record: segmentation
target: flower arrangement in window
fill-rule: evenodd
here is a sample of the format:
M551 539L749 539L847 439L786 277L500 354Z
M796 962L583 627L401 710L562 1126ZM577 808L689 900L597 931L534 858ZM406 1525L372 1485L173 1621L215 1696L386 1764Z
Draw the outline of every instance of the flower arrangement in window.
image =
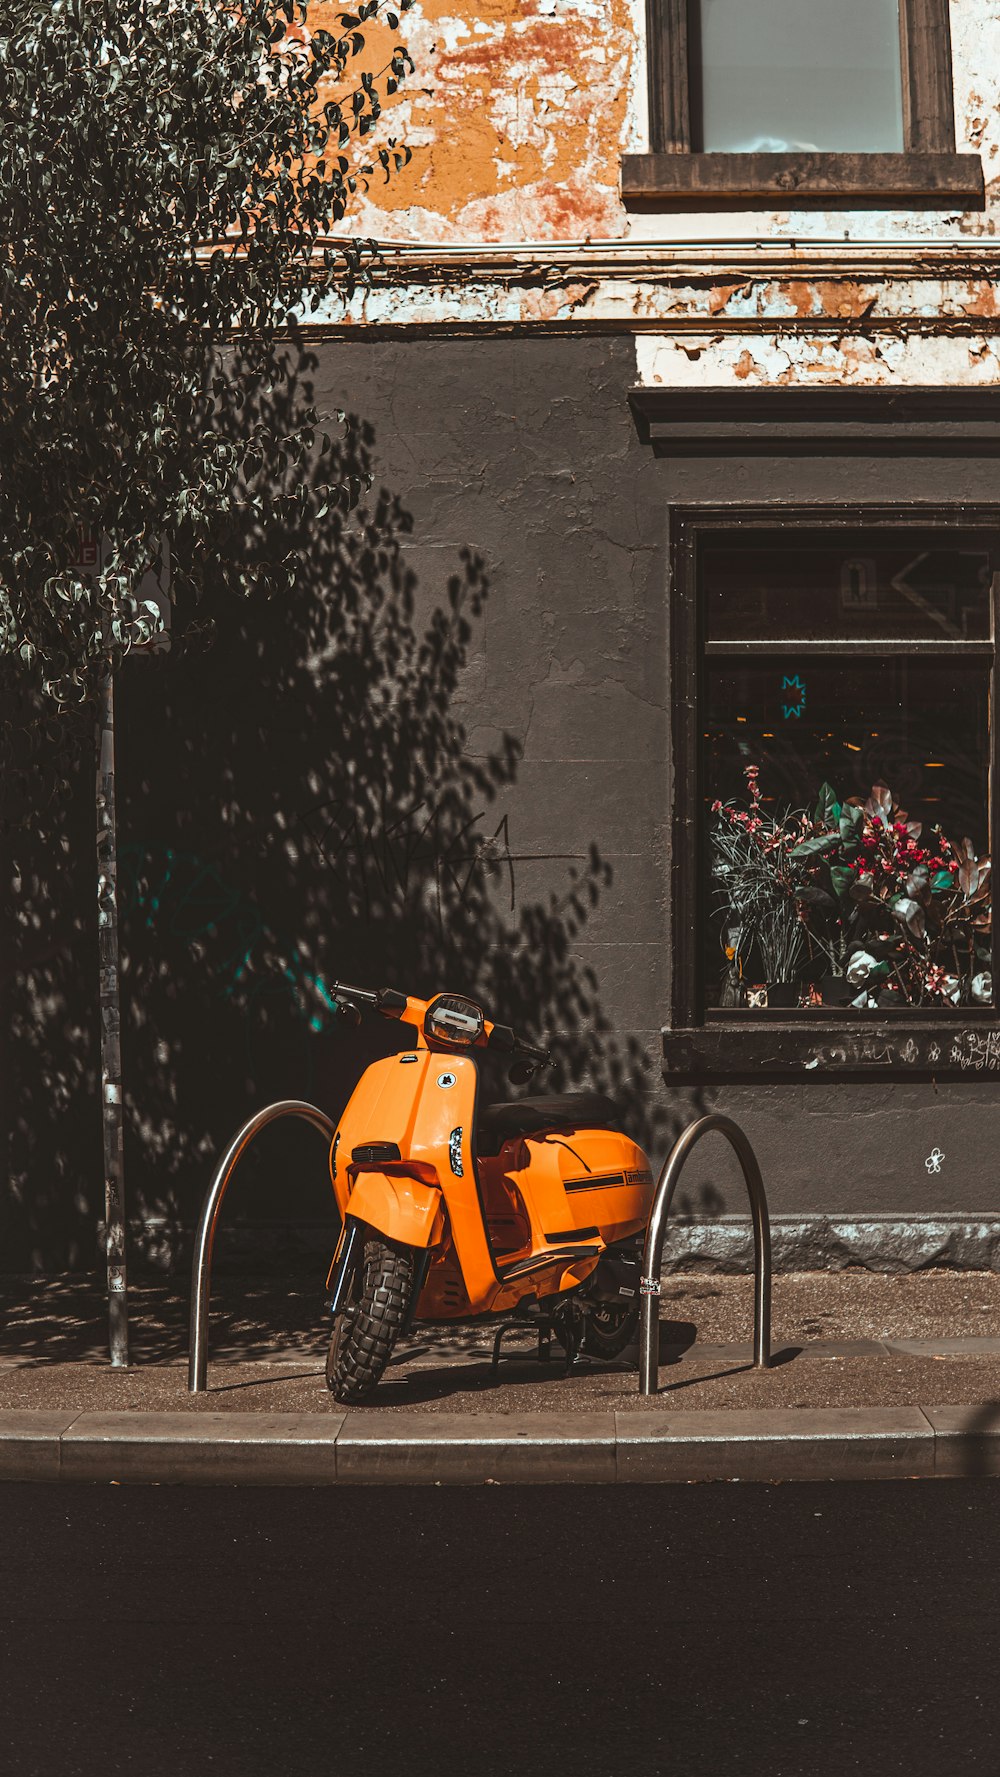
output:
M938 824L927 831L897 806L885 784L874 784L869 798L841 801L829 783L821 785L814 812L790 809L776 819L762 805L758 766L746 766L747 803L713 802L712 873L722 913L722 942L727 962L721 992L722 1005L777 1006L849 1005L859 1009L981 1004L992 1002L990 860L977 857L972 841L950 842Z

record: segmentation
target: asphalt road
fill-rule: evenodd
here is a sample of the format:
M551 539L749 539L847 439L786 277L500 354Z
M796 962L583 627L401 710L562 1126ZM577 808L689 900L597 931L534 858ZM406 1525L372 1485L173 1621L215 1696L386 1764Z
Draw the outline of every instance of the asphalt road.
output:
M1000 1604L1000 1481L624 1488L242 1490L4 1485L0 1489L0 1768L7 1777L143 1777L437 1774L719 1777L838 1777L1000 1772L1000 1694L996 1683Z

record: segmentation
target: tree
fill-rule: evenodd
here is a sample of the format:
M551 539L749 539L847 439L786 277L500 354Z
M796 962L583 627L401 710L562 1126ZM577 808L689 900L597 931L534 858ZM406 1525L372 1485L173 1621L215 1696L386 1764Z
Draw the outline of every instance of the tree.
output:
M395 34L408 0L366 0L357 12L337 14L338 30L311 29L306 0L0 0L0 652L48 709L96 713L101 1033L111 1363L128 1362L114 784L114 678L126 655L163 629L163 611L143 594L143 578L169 565L169 597L181 612L191 611L208 582L246 596L292 594L297 560L288 542L319 464L336 460L311 400L262 407L260 397L283 386L299 315L366 279L376 243L329 240L360 185L378 171L388 180L409 156L392 141L365 153L383 101L413 66ZM348 509L361 495L361 480L334 478L323 484L321 503Z

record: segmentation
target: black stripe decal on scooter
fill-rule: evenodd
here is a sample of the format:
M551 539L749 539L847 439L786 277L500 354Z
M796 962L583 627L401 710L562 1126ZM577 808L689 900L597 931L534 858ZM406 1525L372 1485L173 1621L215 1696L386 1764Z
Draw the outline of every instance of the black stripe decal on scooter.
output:
M595 1256L595 1247L576 1246L557 1251L535 1254L525 1260L517 1261L503 1269L502 1276L503 1281L520 1276L536 1269L558 1262L565 1263L576 1260Z
M621 1172L609 1175L590 1175L580 1178L564 1180L564 1187L567 1192L574 1192L623 1186L624 1182L624 1175Z

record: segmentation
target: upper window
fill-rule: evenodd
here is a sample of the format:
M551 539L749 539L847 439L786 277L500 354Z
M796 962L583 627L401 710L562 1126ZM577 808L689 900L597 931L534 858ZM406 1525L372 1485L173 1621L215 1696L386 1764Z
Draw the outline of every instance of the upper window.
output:
M698 202L871 205L901 204L984 206L983 169L978 155L955 153L948 0L733 0L648 0L651 153L624 157L622 193L629 207Z
M901 152L904 148L898 0L843 0L809 5L807 0L694 0L691 80L700 148L710 152L864 151Z

